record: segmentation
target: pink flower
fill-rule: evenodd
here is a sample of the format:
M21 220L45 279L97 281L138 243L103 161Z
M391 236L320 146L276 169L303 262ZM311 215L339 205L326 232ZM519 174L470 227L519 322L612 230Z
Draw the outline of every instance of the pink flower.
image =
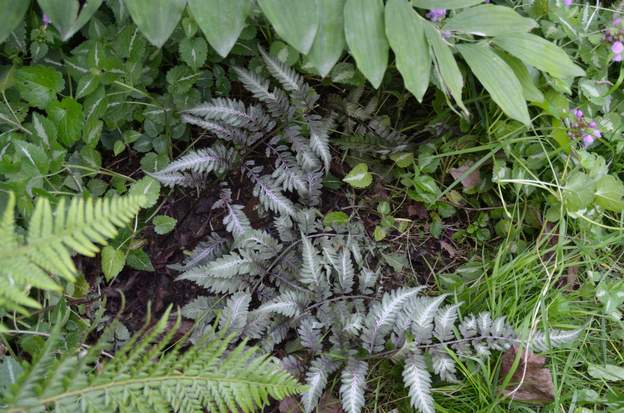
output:
M447 10L442 8L434 8L429 11L426 15L427 18L434 22L438 22L442 20L446 15Z
M47 14L43 14L42 19L42 21L44 28L47 28L51 21L50 20L49 16Z
M570 7L572 5L573 1L574 0L563 0L563 3L565 7Z
M613 58L613 61L617 62L621 62L623 57L622 58L622 54L615 54Z
M616 41L616 42L612 44L611 49L614 54L621 54L624 50L624 44L620 41Z
M594 141L594 137L590 135L584 135L582 139L583 141L584 146L587 147L593 143Z

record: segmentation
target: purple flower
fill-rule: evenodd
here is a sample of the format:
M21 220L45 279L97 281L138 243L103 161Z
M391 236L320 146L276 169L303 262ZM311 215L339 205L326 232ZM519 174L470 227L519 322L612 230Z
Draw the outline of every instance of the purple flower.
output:
M577 109L574 110L574 115L575 115L577 119L579 119L583 118L584 114L582 110L577 108Z
M434 22L438 22L442 20L446 15L447 10L446 9L438 8L434 8L429 11L426 15L427 18Z
M615 54L613 58L613 61L618 62L620 62L624 59L623 58L622 54Z
M595 138L601 138L602 135L601 134L600 130L596 129L594 129L592 133Z
M613 26L617 26L621 25L622 21L622 19L620 18L615 18L612 23Z
M572 5L573 1L574 0L563 0L563 3L565 7L570 7Z
M595 121L591 121L589 124L589 127L593 129L596 129L597 127L597 125Z
M582 139L583 141L584 146L587 147L591 145L594 141L594 137L590 135L584 135Z
M614 54L621 54L624 50L624 44L620 41L616 41L616 42L612 44L611 49Z
M47 28L51 21L50 20L49 16L47 14L43 14L42 19L42 21L44 28Z

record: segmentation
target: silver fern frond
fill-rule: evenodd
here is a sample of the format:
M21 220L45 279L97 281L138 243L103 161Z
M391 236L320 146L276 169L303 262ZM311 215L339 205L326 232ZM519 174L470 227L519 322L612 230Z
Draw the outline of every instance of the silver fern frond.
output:
M316 250L310 239L305 234L301 233L303 263L301 269L299 278L302 283L318 286L321 284L322 272L321 262Z
M223 124L216 121L206 120L199 117L188 114L182 114L181 118L186 123L197 126L215 135L216 137L225 141L229 141L241 145L248 144L250 139L248 133L238 128Z
M302 396L302 402L305 413L311 413L318 404L318 402L327 384L327 377L336 370L336 365L323 356L313 360L306 374L306 381L307 391Z
M251 296L247 293L238 293L231 296L227 301L219 320L219 326L221 331L227 336L232 335L236 338L238 338L247 324L247 319L251 300Z
M425 360L423 356L418 350L407 357L403 371L403 380L409 392L411 406L422 413L435 413L434 404L431 394L431 378L426 366Z
M542 352L565 345L574 341L578 338L582 331L581 329L573 330L566 330L553 329L545 331L537 331L529 344L534 351Z
M192 151L173 162L163 169L150 175L165 185L171 185L170 179L177 173L184 172L188 172L198 174L206 174L211 172L215 172L220 174L226 171L235 157L235 151L231 148L227 148L221 144L215 144L213 147Z
M341 377L340 397L342 406L346 413L360 413L365 403L364 393L366 385L366 375L368 371L368 365L365 361L361 361L354 359L350 359L347 363L346 367L342 370Z
M265 104L273 116L277 118L288 117L290 114L290 105L287 96L282 90L275 88L270 92L270 82L259 75L246 69L239 67L235 67L234 70L244 87L257 99Z
M328 118L326 119L319 119L309 120L308 124L310 136L310 147L314 152L323 162L325 171L328 172L329 170L332 157L330 152L329 143L329 130L333 124L332 118Z
M361 338L367 351L371 353L382 351L385 343L385 337L392 329L395 321L407 302L413 297L419 294L423 287L416 288L401 288L385 293L382 298L381 302L375 303L369 312Z
M441 342L450 341L453 337L453 328L457 319L458 315L457 311L461 304L457 304L453 305L448 305L439 309L435 317L435 321L434 336Z
M299 324L298 331L300 341L302 345L310 350L314 353L320 353L322 349L321 332L322 324L315 318L311 316L302 319Z

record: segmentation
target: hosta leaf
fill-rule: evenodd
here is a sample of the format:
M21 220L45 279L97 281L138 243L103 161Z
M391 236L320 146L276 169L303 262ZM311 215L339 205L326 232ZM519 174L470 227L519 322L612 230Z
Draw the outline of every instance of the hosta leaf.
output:
M435 67L445 92L453 97L456 103L466 112L467 112L462 100L463 78L450 47L442 37L438 29L428 21L424 23L425 34L432 51Z
M0 18L0 43L4 42L11 33L21 22L30 5L30 0L0 0Z
M278 35L301 53L306 54L310 51L319 27L319 12L316 1L304 0L289 0L287 4L280 0L258 0L258 3L268 20L270 21Z
M572 62L570 58L564 50L552 43L536 35L528 33L516 33L499 36L494 39L495 44L524 62L540 70L548 73L555 77L562 78L567 78L581 76L585 75L585 71Z
M368 169L368 165L364 163L360 163L351 170L348 175L343 178L343 181L355 188L365 188L369 186L372 182L372 176Z
M500 50L499 54L514 72L514 73L520 82L523 90L523 94L525 99L532 102L544 102L544 95L535 84L534 80L531 76L526 65L518 59Z
M401 74L405 83L405 87L421 102L429 84L431 67L431 58L424 34L423 19L413 9L407 0L388 0L385 11L386 34L391 47L395 54L397 68Z
M528 32L537 27L537 23L532 19L523 17L510 7L485 4L479 6L466 9L447 20L444 26L444 30L486 36L495 36L512 33L521 32Z
M322 77L326 77L339 59L345 47L344 26L344 20L343 13L346 0L317 0L319 15L319 28L314 42L306 59L308 64L315 68Z
M482 3L484 0L412 0L412 3L415 7L427 9L440 8L451 9L455 9L467 7Z
M148 40L153 45L159 48L162 47L175 28L179 21L186 5L187 0L125 0L126 6L134 22L138 27L141 32Z
M456 46L476 77L490 94L492 98L508 116L519 121L528 126L531 122L526 103L523 94L521 84L510 67L486 44L481 43L477 44L465 44Z
M380 87L388 62L388 43L386 39L384 27L384 8L382 0L347 0L344 10L345 32L346 41L359 69L375 88Z
M64 42L70 38L87 23L100 6L103 0L87 0L82 6L78 0L37 0L44 14L48 16L51 22L59 31L61 35L61 38Z
M236 42L245 25L246 19L251 11L252 4L251 0L188 0L190 11L209 43L222 57L226 57Z

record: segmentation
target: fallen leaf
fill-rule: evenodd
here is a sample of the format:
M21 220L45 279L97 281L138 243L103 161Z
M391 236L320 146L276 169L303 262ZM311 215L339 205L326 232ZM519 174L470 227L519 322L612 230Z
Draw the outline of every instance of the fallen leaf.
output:
M472 189L480 184L481 180L479 169L475 169L475 170L463 178L461 181L462 184L465 189ZM455 180L460 179L473 165L469 163L456 168L451 168L449 172Z
M427 210L423 204L421 203L410 203L407 208L407 215L411 218L416 217L420 219L425 220L428 218L428 214Z
M303 410L300 406L299 401L297 397L292 397L292 396L284 399L280 401L278 409L280 413L303 413Z
M545 358L520 348L518 346L514 346L506 351L502 358L501 375L501 383L510 371L518 352L522 352L520 361L517 368L514 372L507 388L501 390L505 397L509 397L517 401L521 401L538 404L545 404L554 400L554 387L550 370L544 367L545 362Z
M316 411L319 413L345 413L341 406L341 404L339 400L329 393L325 393L319 401L319 404Z
M441 240L440 243L441 248L445 250L449 255L452 259L453 258L456 256L457 252L455 248L449 243L443 240Z

